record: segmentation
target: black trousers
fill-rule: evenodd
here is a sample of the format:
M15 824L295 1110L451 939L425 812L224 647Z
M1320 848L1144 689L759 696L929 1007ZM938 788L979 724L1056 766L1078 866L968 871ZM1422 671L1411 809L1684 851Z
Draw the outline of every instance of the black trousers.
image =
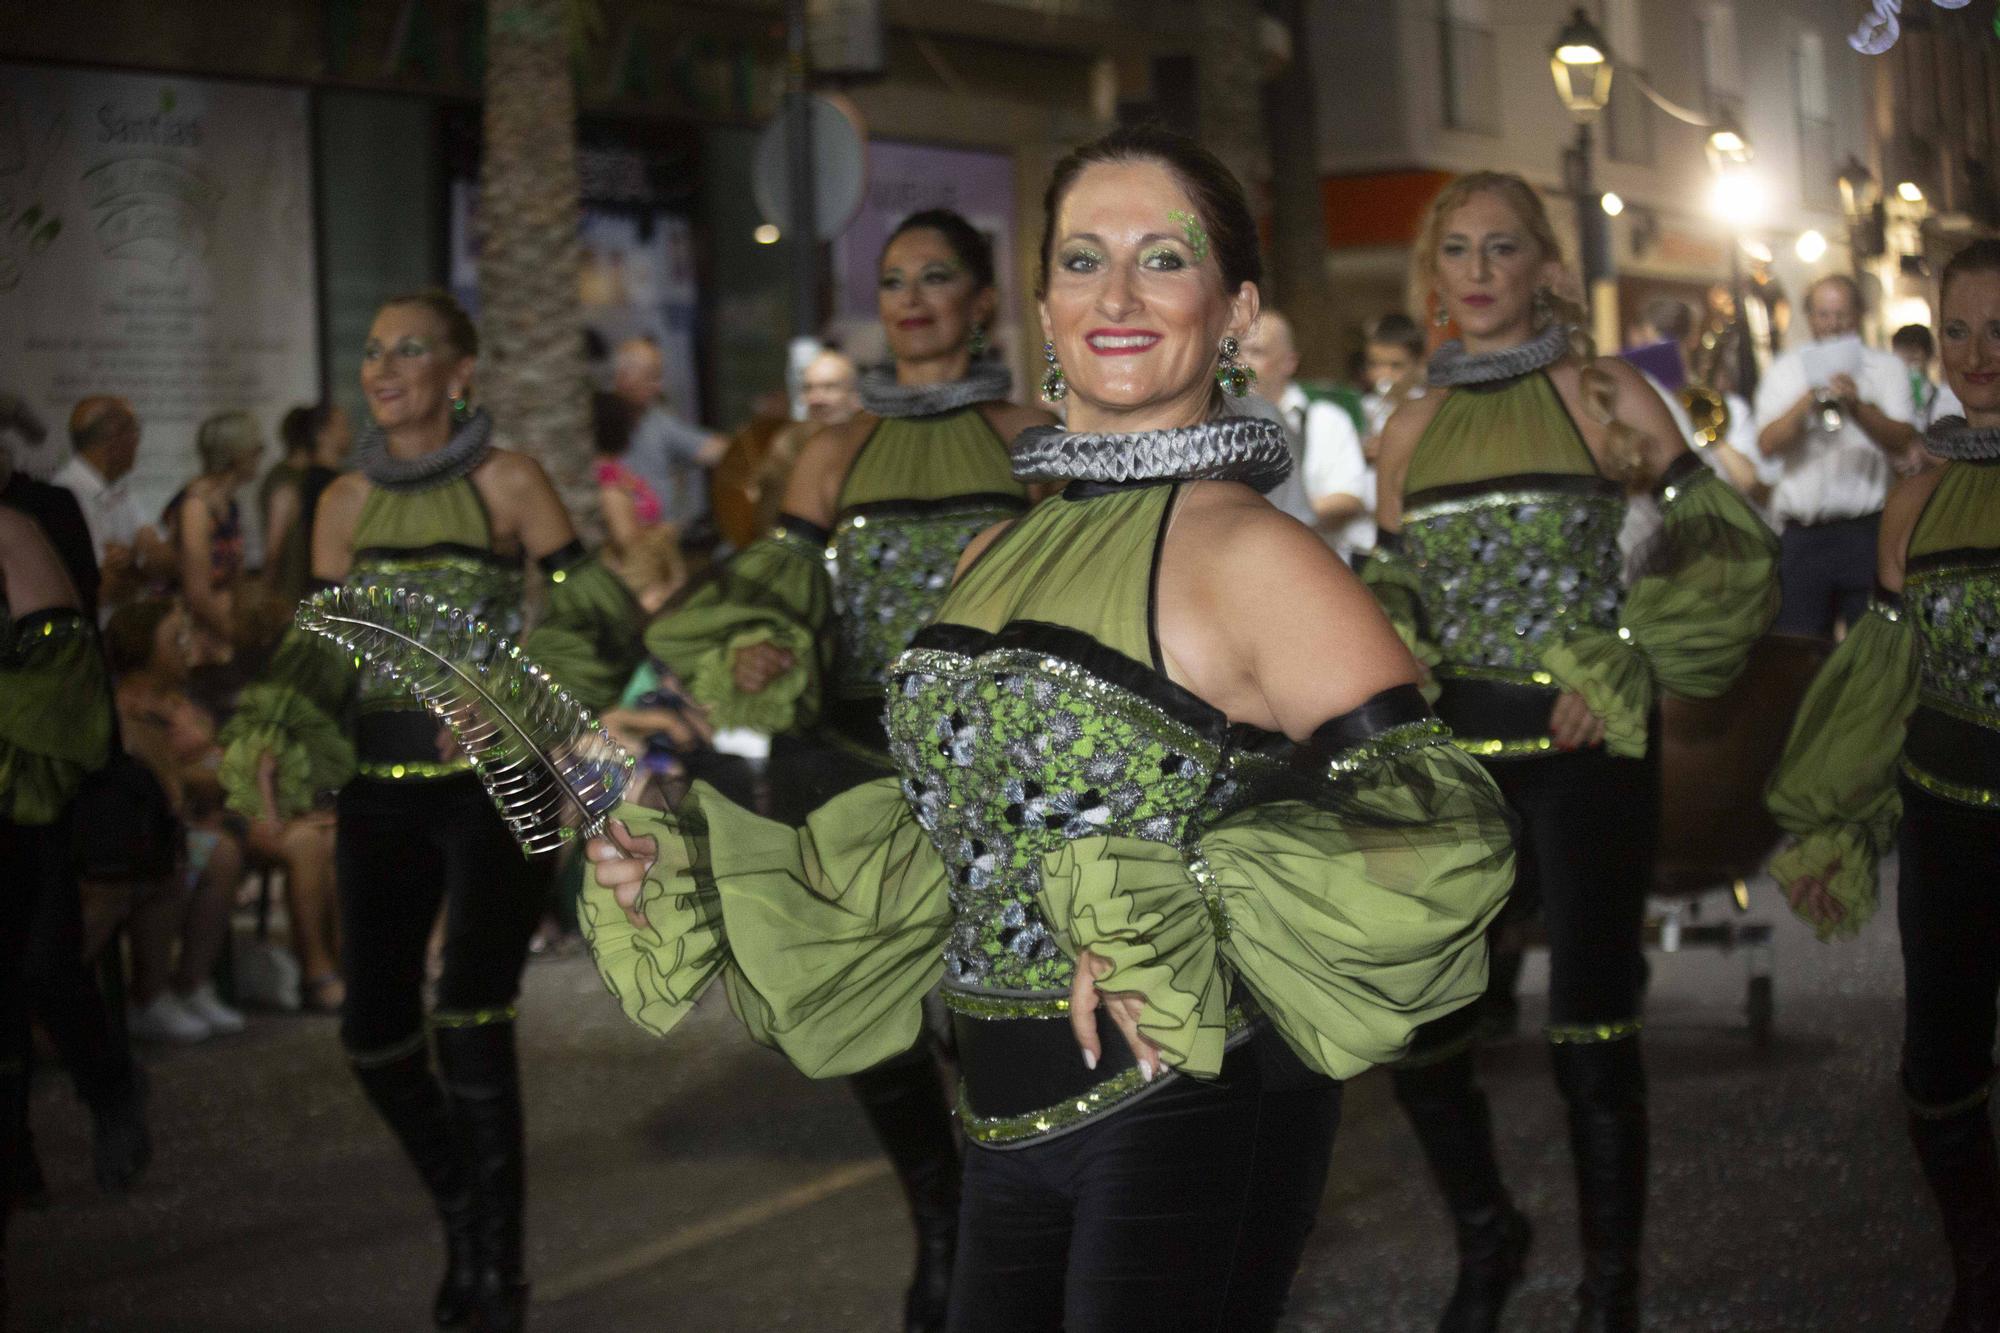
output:
M1520 822L1515 894L1525 908L1540 907L1547 935L1550 961L1549 1025L1556 1029L1617 1023L1637 1018L1640 1004L1644 902L1650 886L1658 839L1660 790L1659 748L1656 739L1642 759L1617 758L1600 748L1486 765Z
M1899 834L1900 872L1897 911L1905 973L1906 1003L1903 1080L1910 1099L1925 1109L1942 1109L1980 1096L1993 1076L1997 997L2000 993L2000 813L1945 800L1904 781L1901 785L1903 816Z
M1215 1083L1182 1079L1091 1125L1042 1143L1008 1150L969 1150L948 1328L954 1333L1251 1333L1275 1327L1319 1208L1340 1107L1341 1085L1308 1074L1274 1034L1266 1032L1230 1052Z
M1881 515L1877 513L1810 525L1788 524L1781 535L1779 575L1782 601L1772 632L1830 639L1837 618L1852 627L1864 612L1877 579L1876 547Z
M468 775L431 782L387 782L356 778L341 791L337 808L336 863L346 995L341 1038L350 1053L366 1057L399 1046L424 1030L423 989L428 939L441 902L446 913L442 971L435 1004L441 1014L472 1015L507 1009L515 1000L528 945L545 903L549 857L531 863L522 854L475 777Z

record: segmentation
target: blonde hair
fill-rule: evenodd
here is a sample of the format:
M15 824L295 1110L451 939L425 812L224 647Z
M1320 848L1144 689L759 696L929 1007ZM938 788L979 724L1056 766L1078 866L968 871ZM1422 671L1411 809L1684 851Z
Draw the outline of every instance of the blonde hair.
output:
M1440 303L1437 293L1437 255L1449 217L1478 194L1493 195L1514 212L1546 263L1563 263L1562 249L1539 195L1522 177L1509 173L1482 171L1459 176L1444 186L1428 207L1413 251L1409 291L1411 308L1422 318L1435 318ZM1569 354L1580 362L1580 389L1586 413L1606 429L1606 445L1610 466L1620 481L1631 482L1644 474L1644 455L1640 433L1616 416L1617 382L1598 364L1596 348L1588 332L1586 313L1580 305L1550 288L1540 289L1549 318L1536 331L1554 322L1568 327Z
M238 458L262 453L263 444L255 418L248 412L239 410L217 413L205 419L198 428L196 444L204 475L215 475L226 471L234 465Z

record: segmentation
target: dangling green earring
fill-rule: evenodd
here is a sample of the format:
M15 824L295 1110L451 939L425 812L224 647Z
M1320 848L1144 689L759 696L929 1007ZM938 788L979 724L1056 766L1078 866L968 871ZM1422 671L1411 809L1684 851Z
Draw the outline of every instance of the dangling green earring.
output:
M968 343L969 358L976 360L983 358L987 354L989 347L985 326L977 323L973 325Z
M1064 373L1058 361L1052 341L1046 341L1044 351L1047 368L1040 384L1040 395L1046 401L1053 404L1062 401L1068 392Z
M1255 370L1236 361L1241 349L1237 339L1232 336L1225 336L1220 343L1220 359L1215 372L1217 383L1227 395L1239 398L1247 394L1257 378Z
M451 401L451 412L454 423L462 424L469 419L471 412L469 400L462 392L454 395Z

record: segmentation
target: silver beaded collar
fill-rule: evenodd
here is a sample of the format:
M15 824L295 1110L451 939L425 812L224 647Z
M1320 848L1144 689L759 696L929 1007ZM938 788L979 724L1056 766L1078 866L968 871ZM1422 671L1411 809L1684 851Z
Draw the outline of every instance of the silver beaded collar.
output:
M1925 435L1925 447L1933 456L1960 461L1988 462L2000 459L2000 427L1972 427L1964 417L1955 415L1941 418L1931 423Z
M903 418L938 415L980 403L1007 400L1012 388L1012 374L1005 365L994 361L974 361L963 379L925 385L905 385L897 383L892 366L878 366L863 373L858 384L863 408L878 417Z
M1175 429L1121 434L1075 433L1056 426L1037 426L1021 432L1010 447L1014 477L1025 482L1068 480L1109 483L1179 480L1237 480L1267 492L1284 480L1294 465L1282 425L1259 418L1231 416Z
M1428 384L1444 387L1489 383L1511 379L1545 367L1561 359L1569 349L1569 327L1560 323L1551 323L1529 341L1496 351L1475 354L1466 352L1462 339L1449 341L1435 351L1428 365Z
M417 492L469 475L491 450L492 417L481 408L459 425L443 448L414 458L399 458L389 455L385 433L377 426L371 425L357 439L354 450L357 466L375 487L397 492Z

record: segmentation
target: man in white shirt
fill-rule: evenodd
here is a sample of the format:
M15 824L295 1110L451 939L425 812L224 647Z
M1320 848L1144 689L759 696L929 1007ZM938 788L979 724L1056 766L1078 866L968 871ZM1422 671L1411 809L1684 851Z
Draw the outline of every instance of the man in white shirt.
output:
M1257 374L1256 390L1275 408L1290 437L1304 491L1312 512L1312 525L1343 559L1352 565L1358 555L1374 549L1375 475L1365 460L1353 421L1337 403L1312 401L1294 381L1298 360L1292 329L1285 316L1267 306L1243 343L1243 359Z
M659 345L643 335L625 341L615 350L613 392L639 414L622 461L654 490L665 521L679 525L684 529L707 512L708 501L705 472L720 461L728 445L727 437L682 420L669 411L664 389L664 363Z
M1804 304L1813 341L1776 358L1758 388L1755 401L1761 474L1773 483L1770 508L1781 529L1781 606L1775 631L1830 638L1837 621L1851 626L1864 611L1875 581L1877 529L1893 470L1917 442L1908 371L1892 354L1857 345L1862 303L1855 283L1843 274L1820 277L1806 292ZM1825 369L1844 362L1852 369Z
M153 564L168 555L158 535L142 521L124 483L133 468L141 436L141 426L126 399L109 396L91 396L76 403L68 423L73 455L50 479L73 493L88 525L101 576L100 606L104 615L133 594L140 584L140 561Z

